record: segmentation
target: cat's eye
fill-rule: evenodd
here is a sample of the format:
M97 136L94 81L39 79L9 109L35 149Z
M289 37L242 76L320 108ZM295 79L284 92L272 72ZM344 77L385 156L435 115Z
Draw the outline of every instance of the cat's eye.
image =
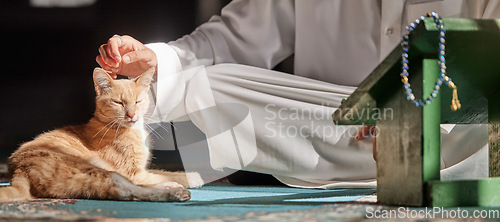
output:
M123 106L123 102L118 100L113 100L112 99L113 103Z
M137 104L141 103L143 100L137 100L136 103Z

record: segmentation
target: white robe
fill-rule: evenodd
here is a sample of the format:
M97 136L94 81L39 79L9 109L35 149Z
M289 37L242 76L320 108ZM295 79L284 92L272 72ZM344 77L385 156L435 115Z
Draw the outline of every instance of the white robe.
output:
M429 11L435 11L444 17L463 17L482 18L497 17L500 13L500 1L440 1L418 0L411 1L391 0L372 1L360 0L295 0L235 0L222 10L222 16L216 16L190 34L174 42L147 44L158 56L158 80L153 91L156 104L155 115L165 121L190 118L206 135L210 153L210 162L213 168L219 169L224 167L247 170L271 174L291 186L331 188L340 186L359 187L374 186L375 176L375 163L371 157L371 137L359 142L353 139L358 127L334 126L330 116L339 105L341 100L353 92L355 88L400 41L404 26ZM443 127L443 168L455 165L482 148L483 163L487 144L487 125L468 126ZM294 53L294 75L267 70ZM487 164L472 161L469 167L460 167L460 171L473 169L474 175L465 175L469 177L487 176ZM462 141L468 141L466 147Z

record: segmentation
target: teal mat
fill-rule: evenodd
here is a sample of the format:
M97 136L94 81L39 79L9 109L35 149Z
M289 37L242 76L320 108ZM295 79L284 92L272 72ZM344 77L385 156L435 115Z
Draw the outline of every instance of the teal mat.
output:
M305 210L313 208L321 207L325 204L353 201L366 195L374 193L375 189L355 189L321 190L301 189L281 187L252 187L230 186L219 186L209 185L202 188L191 190L192 197L191 201L183 203L164 203L100 201L85 200L76 202L73 206L69 205L64 205L73 208L77 208L84 211L91 211L98 208L108 212L114 212L112 217L123 218L169 218L175 220L227 216L240 216L252 212L278 212L294 210Z
M174 220L198 219L210 217L236 216L240 217L250 213L261 213L282 212L294 210L305 210L324 207L325 204L332 204L352 201L375 192L375 189L346 189L326 190L302 189L283 187L249 186L215 185L207 185L201 188L191 190L192 197L191 201L182 203L163 203L141 202L111 201L83 200L72 200L53 202L44 202L40 200L32 202L21 202L16 205L4 203L0 205L0 211L4 212L0 217L4 217L45 218L53 216L52 218L95 218L101 217L124 218L169 218ZM28 209L30 215L24 215L25 212L14 212Z

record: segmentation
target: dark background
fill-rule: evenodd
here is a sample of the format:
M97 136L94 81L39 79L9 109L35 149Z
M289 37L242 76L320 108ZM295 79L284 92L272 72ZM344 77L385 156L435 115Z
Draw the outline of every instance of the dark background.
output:
M82 7L34 7L29 0L0 0L1 59L0 116L0 162L4 162L21 143L30 140L40 133L64 126L85 123L91 118L95 108L94 101L95 94L93 89L92 70L99 65L95 61L98 47L114 34L129 34L144 43L171 41L191 32L199 24L208 20L211 14L217 13L228 0L159 0L137 1L99 0L92 4Z
M85 6L75 7L40 7L33 4L36 0L0 0L0 43L1 47L0 70L1 75L0 90L0 167L7 159L23 142L29 141L41 133L65 126L86 123L92 116L95 108L94 99L95 95L92 77L92 70L99 65L95 61L99 46L105 43L114 34L129 35L144 43L171 41L190 33L199 25L207 21L212 15L219 14L222 7L228 4L230 0L70 0L41 0L54 2L89 1L94 3ZM159 132L166 138L161 145L154 144L152 167L176 171L184 169L177 144L181 140L204 140L204 135L191 123L178 123L176 128L172 127L170 131ZM271 176L262 174L240 171L227 177L233 184L281 184ZM293 55L274 69L293 73ZM202 155L208 156L208 148L199 147Z

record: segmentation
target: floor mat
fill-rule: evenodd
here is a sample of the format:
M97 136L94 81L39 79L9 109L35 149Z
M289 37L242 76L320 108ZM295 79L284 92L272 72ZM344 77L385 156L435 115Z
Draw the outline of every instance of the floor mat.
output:
M375 189L347 189L325 190L303 189L284 187L252 186L241 186L212 184L198 189L192 189L192 200L184 203L162 203L140 202L114 201L80 200L67 199L63 200L49 200L39 199L31 201L4 203L0 203L0 218L60 219L65 220L86 219L123 218L167 218L171 220L194 220L199 219L222 218L226 220L239 219L279 212L297 212L319 208L323 208L327 205L339 203L354 203L358 201L365 203L376 201Z

